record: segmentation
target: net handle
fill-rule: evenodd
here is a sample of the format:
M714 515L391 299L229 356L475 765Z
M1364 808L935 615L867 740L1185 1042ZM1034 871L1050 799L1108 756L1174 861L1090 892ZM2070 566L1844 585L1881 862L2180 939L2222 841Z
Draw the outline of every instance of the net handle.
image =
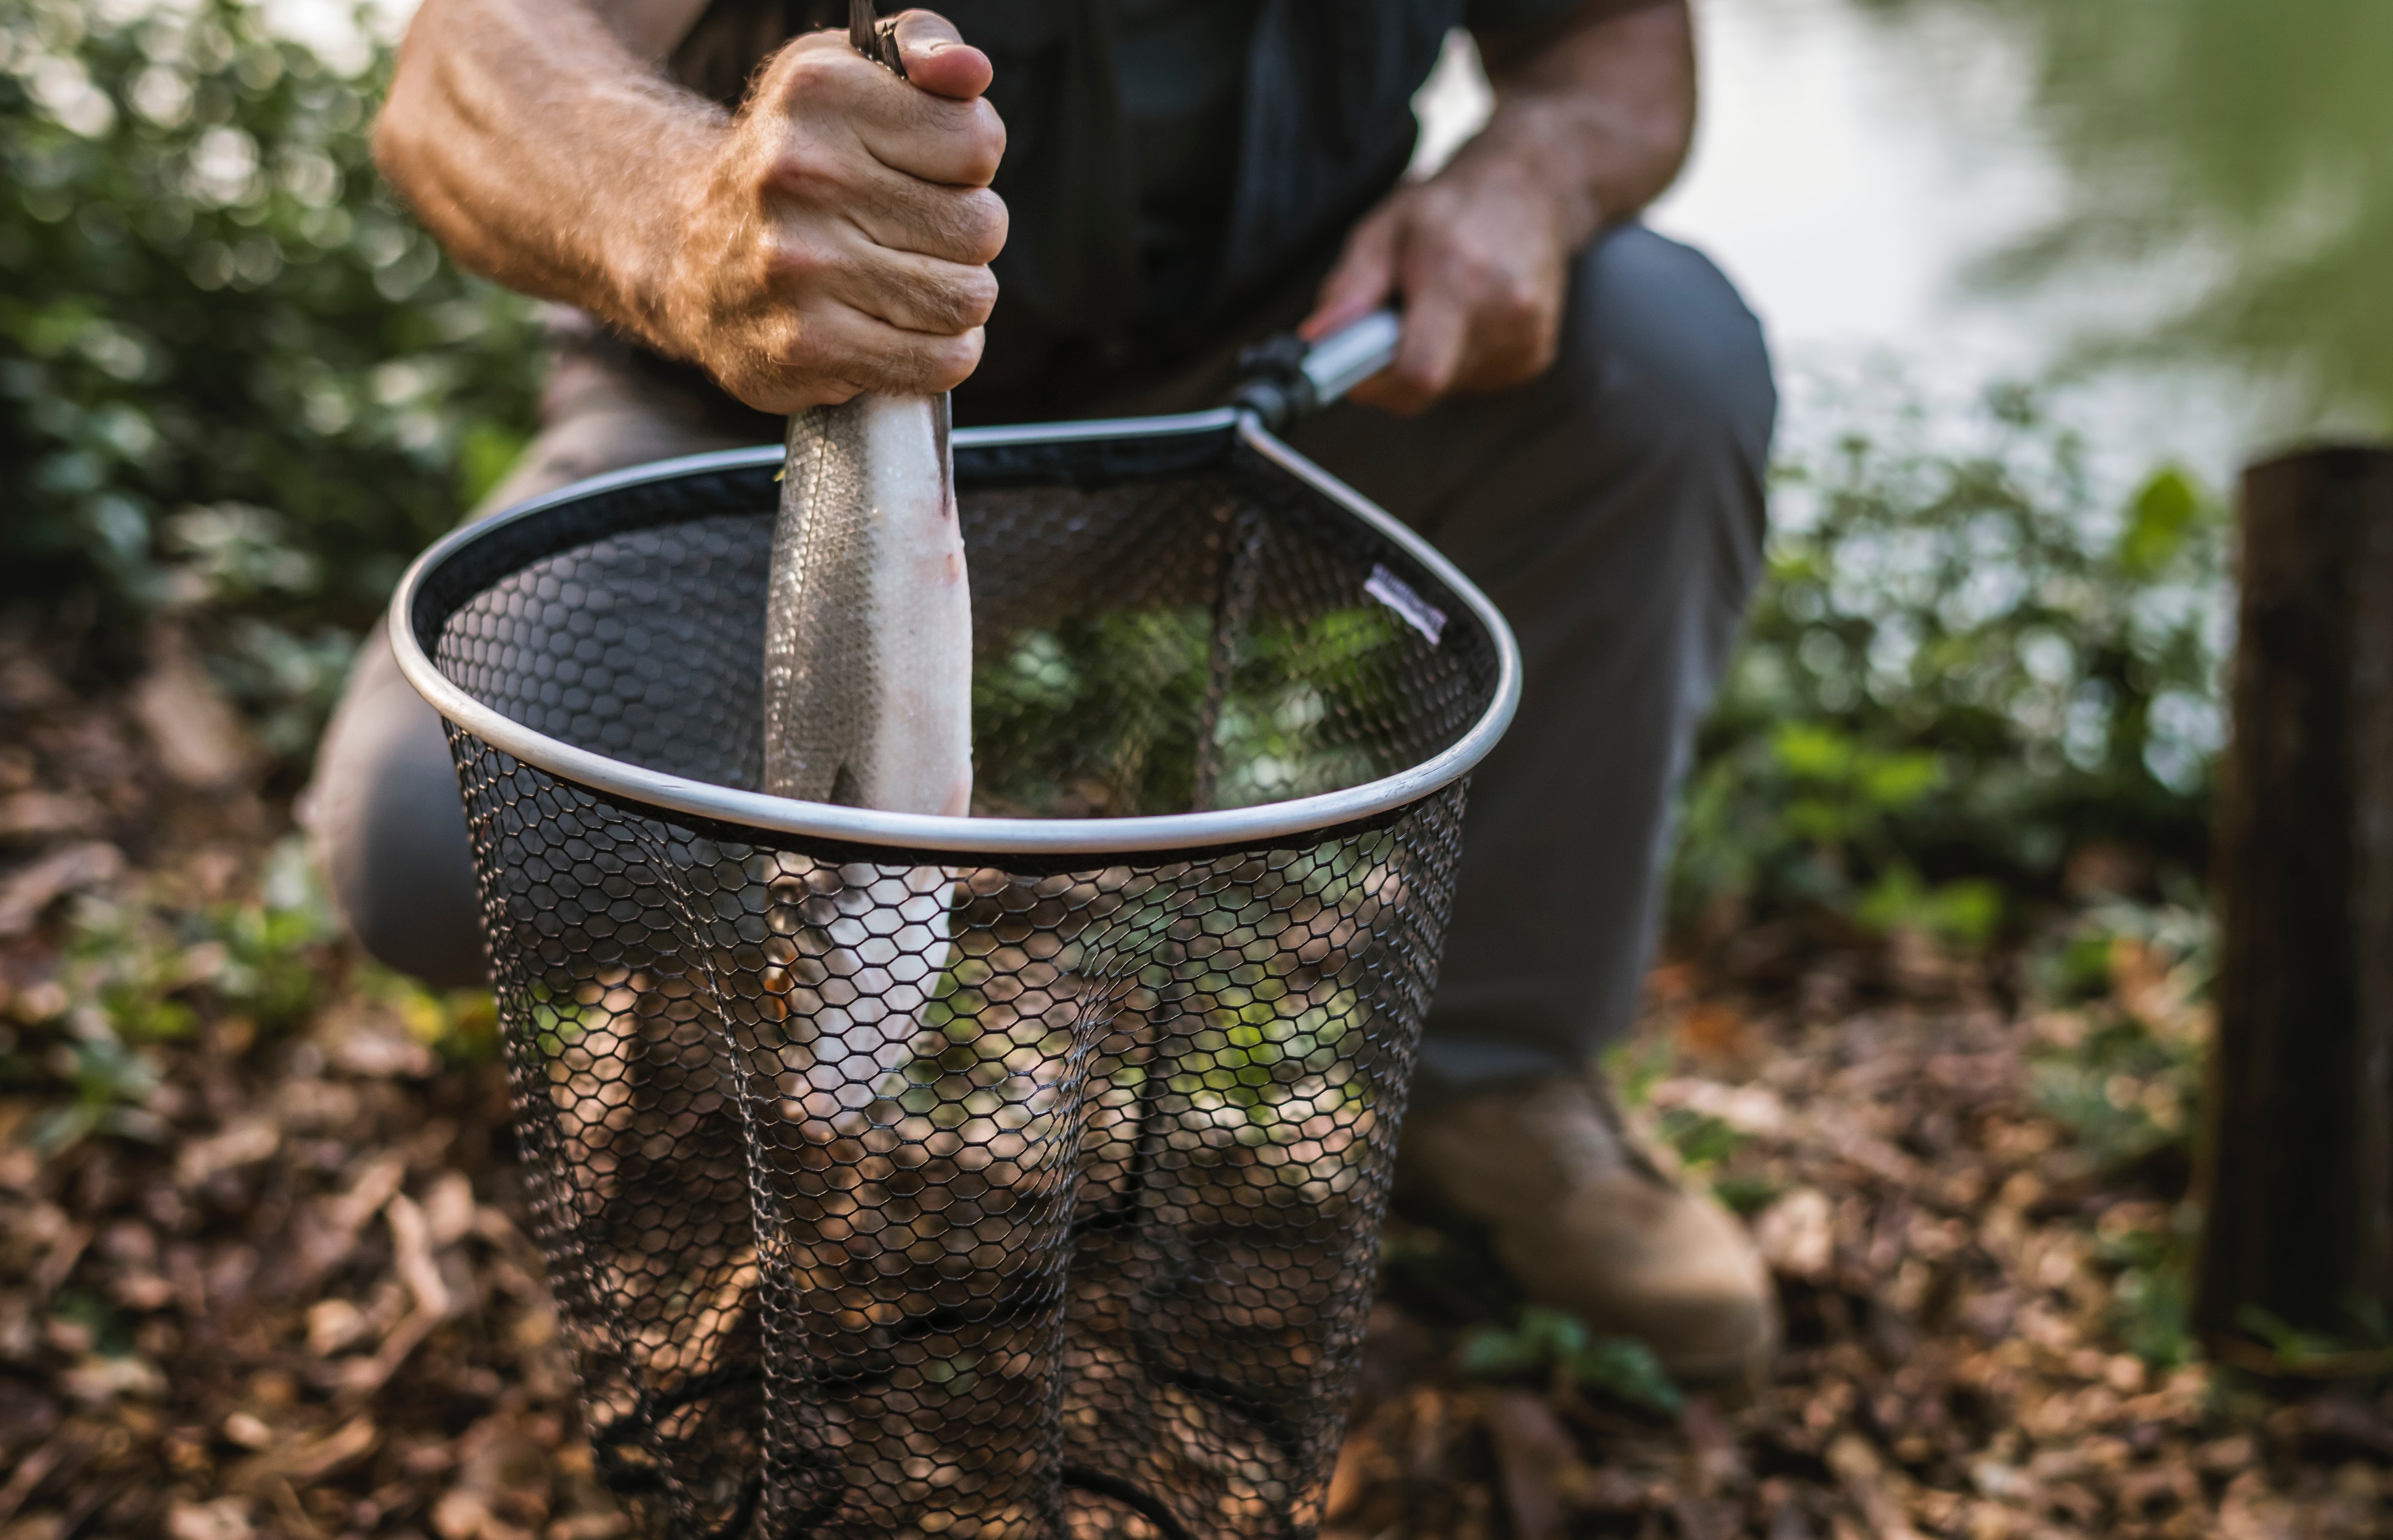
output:
M1401 318L1393 308L1380 308L1310 345L1290 333L1279 333L1242 351L1239 359L1240 380L1230 396L1233 408L1253 414L1265 428L1280 433L1297 420L1337 401L1354 386L1393 363L1401 337Z

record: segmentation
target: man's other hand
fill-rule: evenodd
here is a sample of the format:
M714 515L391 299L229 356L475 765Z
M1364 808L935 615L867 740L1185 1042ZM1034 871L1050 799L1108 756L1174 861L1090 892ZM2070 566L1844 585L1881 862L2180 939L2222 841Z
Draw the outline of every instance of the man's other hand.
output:
M1007 210L989 187L1006 143L1002 123L982 95L992 78L990 61L940 16L916 9L896 19L906 80L856 53L842 32L802 36L770 59L664 233L664 267L649 292L651 326L667 347L706 367L736 398L764 411L787 412L870 392L918 395L951 389L976 366L998 285L988 267L1007 237Z
M1685 0L1581 0L1550 21L1511 33L1478 35L1497 102L1488 124L1432 178L1401 186L1356 227L1300 334L1316 339L1395 299L1404 311L1396 362L1351 392L1353 399L1410 415L1449 394L1492 391L1526 382L1550 367L1556 354L1571 260L1607 223L1632 216L1667 186L1684 159L1692 136L1694 103L1693 34Z
M1301 333L1310 341L1342 328L1401 294L1405 308L1398 355L1393 366L1353 388L1351 399L1410 416L1449 393L1494 391L1535 378L1555 359L1570 254L1578 241L1571 211L1536 178L1489 155L1395 190L1356 227Z

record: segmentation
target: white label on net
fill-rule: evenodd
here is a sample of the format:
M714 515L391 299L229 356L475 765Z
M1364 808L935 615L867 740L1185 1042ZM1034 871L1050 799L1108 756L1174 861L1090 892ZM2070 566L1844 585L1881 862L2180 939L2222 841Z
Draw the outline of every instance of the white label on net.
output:
M1376 563L1365 585L1365 592L1389 607L1433 646L1438 645L1447 620L1445 613L1423 599L1411 586L1383 565Z

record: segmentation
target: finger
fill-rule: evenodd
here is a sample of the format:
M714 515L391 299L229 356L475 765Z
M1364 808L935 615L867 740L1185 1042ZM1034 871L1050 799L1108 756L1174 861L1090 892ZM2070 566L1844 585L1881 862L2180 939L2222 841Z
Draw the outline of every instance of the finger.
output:
M1449 292L1432 286L1407 284L1404 324L1394 362L1375 382L1370 400L1405 415L1419 412L1447 393L1470 336L1467 308Z
M899 395L929 395L951 390L967 379L980 359L984 338L980 327L954 335L940 335L902 329L846 305L830 305L807 317L809 340L804 351L813 366L806 372L855 386L857 390Z
M804 133L833 162L847 158L843 138L886 166L923 179L960 186L986 186L993 178L1005 147L1005 127L992 106L981 98L954 99L916 87L853 50L841 33L822 32L796 39L773 59L743 114L770 113L793 124L812 124Z
M785 312L772 319L718 379L730 394L756 411L784 414L815 406L839 403L865 391L907 395L933 394L951 389L968 377L979 359L984 337L978 328L955 336L937 336L904 330L843 304L825 301L798 313Z
M1313 342L1363 318L1385 303L1393 289L1402 220L1397 211L1388 207L1366 218L1353 231L1337 266L1324 281L1312 313L1298 326L1298 336Z
M961 189L936 185L885 171L857 178L841 211L851 223L879 247L970 265L987 265L1001 252L1009 230L1009 214L1001 198L987 189Z
M998 297L998 281L987 267L961 264L870 245L858 241L858 250L835 270L825 289L834 298L903 331L938 335L959 335L986 324Z
M851 117L850 124L863 148L879 163L920 179L960 187L987 187L994 179L1007 144L1006 128L993 107L984 99L955 101L917 91L906 97L874 99Z
M986 54L963 42L955 27L935 12L916 9L901 13L896 20L895 33L909 83L936 96L963 100L980 97L993 79L993 66Z

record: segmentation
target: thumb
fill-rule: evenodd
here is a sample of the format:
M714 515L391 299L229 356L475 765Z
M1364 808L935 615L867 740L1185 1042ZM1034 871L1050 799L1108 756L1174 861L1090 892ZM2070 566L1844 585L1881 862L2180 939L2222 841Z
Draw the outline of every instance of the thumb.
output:
M1356 226L1338 264L1324 281L1312 313L1298 326L1298 336L1313 342L1363 318L1384 304L1393 291L1402 221L1383 208Z
M964 101L984 94L993 77L993 66L986 54L963 42L958 30L943 17L930 10L915 9L900 13L895 20L894 33L909 83L934 94Z

